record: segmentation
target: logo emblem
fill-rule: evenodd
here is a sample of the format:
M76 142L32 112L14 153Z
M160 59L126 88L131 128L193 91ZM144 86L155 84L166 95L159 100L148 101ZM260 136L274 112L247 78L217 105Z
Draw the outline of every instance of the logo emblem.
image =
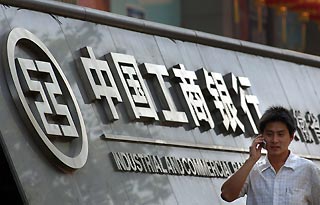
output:
M86 162L88 154L88 142L84 122L77 102L70 85L56 60L46 46L33 33L21 28L14 28L9 34L6 44L6 58L8 65L6 72L6 76L11 94L20 113L29 127L36 133L35 139L40 145L43 150L64 170L70 170L81 168Z

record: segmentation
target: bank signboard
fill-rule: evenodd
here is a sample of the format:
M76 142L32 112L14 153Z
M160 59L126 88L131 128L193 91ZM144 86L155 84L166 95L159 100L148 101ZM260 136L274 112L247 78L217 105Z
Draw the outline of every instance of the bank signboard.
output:
M252 138L259 133L257 126L262 113L268 106L280 104L290 109L295 117L298 129L291 148L297 154L318 162L320 158L319 151L320 130L318 101L320 97L314 94L320 89L316 78L320 76L318 68L270 58L194 43L107 26L28 10L22 11L13 7L3 9L1 20L11 25L1 31L1 42L3 48L0 102L2 113L1 138L15 174L17 183L28 204L54 204L56 196L59 202L103 204L224 204L219 195L220 186L225 179L239 169L247 157ZM141 192L127 189L128 185L151 192L147 197ZM52 195L35 196L42 189L52 189ZM147 188L142 185L148 181L155 183L159 178L161 183ZM27 16L34 23L24 23ZM181 194L179 190L181 186L185 193ZM126 197L121 199L121 193L125 193ZM42 23L49 26L38 27ZM191 192L196 197L191 199Z

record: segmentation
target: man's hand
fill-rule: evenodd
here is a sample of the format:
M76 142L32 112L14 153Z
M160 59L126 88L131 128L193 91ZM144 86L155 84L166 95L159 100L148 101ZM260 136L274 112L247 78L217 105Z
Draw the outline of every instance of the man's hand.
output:
M264 139L262 135L258 135L253 141L249 149L250 155L241 168L237 171L229 178L226 181L222 186L221 189L221 196L224 200L229 202L233 201L237 199L244 184L246 179L248 176L252 168L259 159L260 159L261 155L261 150L263 146L262 147L261 142L262 144Z
M262 143L264 143L264 138L261 134L257 136L253 141L250 147L249 148L250 156L248 160L254 160L252 161L256 162L260 159L261 155Z

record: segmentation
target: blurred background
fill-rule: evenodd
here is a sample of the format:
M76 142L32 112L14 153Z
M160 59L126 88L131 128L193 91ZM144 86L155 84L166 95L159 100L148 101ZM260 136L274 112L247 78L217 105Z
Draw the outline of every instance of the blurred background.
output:
M58 1L88 7L131 17L138 18L170 25L201 31L218 35L262 44L316 55L320 55L320 0L196 0L94 0L55 0Z

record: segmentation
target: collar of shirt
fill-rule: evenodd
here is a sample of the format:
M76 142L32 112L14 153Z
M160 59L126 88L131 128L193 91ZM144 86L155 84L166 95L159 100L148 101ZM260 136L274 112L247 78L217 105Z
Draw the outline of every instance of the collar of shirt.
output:
M284 165L283 166L287 168L289 168L293 170L295 170L297 166L297 163L296 165L295 160L297 156L295 155L290 151L290 153ZM267 155L262 161L260 161L259 165L258 163L259 169L262 173L263 172L269 168L272 168L272 166L268 159Z

